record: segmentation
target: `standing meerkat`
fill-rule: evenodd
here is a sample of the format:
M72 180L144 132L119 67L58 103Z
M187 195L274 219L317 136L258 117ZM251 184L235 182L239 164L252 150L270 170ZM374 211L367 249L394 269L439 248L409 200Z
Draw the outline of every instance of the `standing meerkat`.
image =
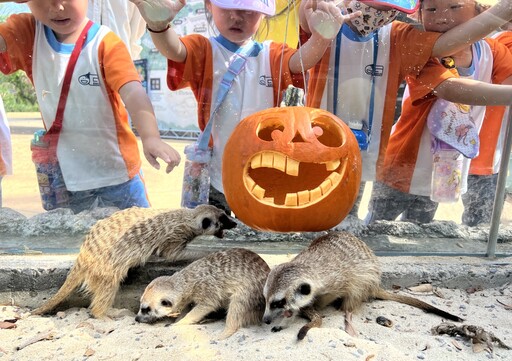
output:
M365 302L371 299L391 300L410 305L455 321L464 321L458 317L412 297L387 292L380 287L381 273L379 263L377 258L370 248L362 241L356 237L346 232L331 232L314 240L309 246L298 254L292 261L281 264L272 269L264 287L264 294L266 301L266 306L264 316L264 322L270 324L275 318L283 316L282 324L272 328L273 333L279 331L289 324L294 317L299 314L309 318L311 322L302 327L298 335L298 339L303 339L310 328L315 327L320 327L322 320L317 310L332 304L345 312L345 330L354 337L356 333L351 324L351 314Z
M211 205L201 205L193 209L159 210L134 207L117 212L111 216L96 223L86 236L75 263L59 291L43 305L31 313L37 315L47 313L53 309L80 286L91 296L91 313L96 318L103 317L112 305L120 285L130 268L144 264L153 254L173 261L183 254L187 244L199 235L213 235L222 238L224 229L234 228L236 224L225 212Z
M270 270L266 262L257 254L247 249L236 248L223 251L214 252L192 263L180 271L170 276L158 277L147 286L141 298L139 311L136 317L137 322L152 323L164 317L182 317L174 325L186 325L198 323L211 313L222 309L226 310L226 326L220 338L224 339L232 335L241 327L254 324L261 324L265 303L263 295L263 286ZM184 315L192 304L192 309Z

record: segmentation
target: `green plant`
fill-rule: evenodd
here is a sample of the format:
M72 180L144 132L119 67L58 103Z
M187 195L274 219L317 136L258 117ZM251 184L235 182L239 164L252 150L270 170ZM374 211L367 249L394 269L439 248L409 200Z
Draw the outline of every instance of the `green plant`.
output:
M9 75L0 74L0 94L3 100L6 112L27 112L38 111L38 107L36 95L33 86L23 71L18 71Z

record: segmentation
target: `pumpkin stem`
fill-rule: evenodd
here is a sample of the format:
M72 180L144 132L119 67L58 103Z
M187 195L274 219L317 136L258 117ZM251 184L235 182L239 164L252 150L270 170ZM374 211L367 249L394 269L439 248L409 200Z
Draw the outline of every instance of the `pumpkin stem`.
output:
M304 106L304 90L300 88L294 87L293 85L289 85L287 89L283 92L283 99L280 105L281 107L290 106Z

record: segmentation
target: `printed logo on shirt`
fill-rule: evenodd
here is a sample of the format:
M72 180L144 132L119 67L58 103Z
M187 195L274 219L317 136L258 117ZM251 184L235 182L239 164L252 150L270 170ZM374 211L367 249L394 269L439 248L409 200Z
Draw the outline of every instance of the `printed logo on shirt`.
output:
M100 86L99 78L97 74L94 74L89 73L79 76L78 80L81 85Z
M365 72L367 75L374 76L383 76L384 70L384 66L380 65L376 65L375 67L375 71L373 71L373 64L370 64L365 67Z
M259 84L264 86L267 87L273 87L272 77L271 76L261 75L259 78Z

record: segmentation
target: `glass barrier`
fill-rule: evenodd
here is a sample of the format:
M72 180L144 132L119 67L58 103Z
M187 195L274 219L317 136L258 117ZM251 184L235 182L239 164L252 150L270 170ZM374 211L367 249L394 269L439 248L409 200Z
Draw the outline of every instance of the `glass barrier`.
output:
M3 207L0 219L0 253L63 252L76 251L88 226L107 214L100 212L83 218L71 219L69 213L49 212L55 215L55 219L66 218L68 222L59 229L58 221L52 220L54 224L49 231L38 232L30 228L44 223L29 223L25 229L12 227L46 213L42 207L34 164L31 159L30 144L35 131L43 128L39 113L8 113L8 120L12 135L14 175L4 176L2 183ZM446 254L485 255L488 251L490 223L473 227L461 224L464 207L461 198L452 203L441 202L436 210L433 223L421 224L399 221L399 214L395 220L366 223L372 190L376 185L372 182L367 182L362 190L362 196L357 216L351 214L336 228L349 230L363 237L378 254ZM166 136L166 141L182 154L182 163L169 174L151 167L142 153L142 145L138 143L142 161L142 169L151 206L155 208L180 208L184 165L184 148L197 137L198 131L196 118L197 106L191 92L184 90L170 92L167 88L166 76L167 62L158 52L147 32L140 41L143 48L141 55L144 61L136 63L140 74L155 109L162 134ZM512 255L512 172L509 167L504 201L499 220L495 222L498 243L496 249L496 255ZM182 16L177 16L173 22L173 27L184 34L194 32L209 35L210 28L206 20L202 1L193 1ZM263 242L291 242L304 239L291 235L262 233L255 238ZM401 113L402 93L404 89L402 84L396 103L395 122ZM367 74L381 75L387 70L383 67L370 67L365 70ZM383 107L385 97L376 96L378 105ZM357 93L348 95L349 101L357 101ZM495 192L490 188L486 195L493 197ZM402 16L399 20L413 22L410 18ZM71 223L80 224L82 228L72 228ZM235 233L232 237L244 237ZM353 84L358 84L356 77Z

